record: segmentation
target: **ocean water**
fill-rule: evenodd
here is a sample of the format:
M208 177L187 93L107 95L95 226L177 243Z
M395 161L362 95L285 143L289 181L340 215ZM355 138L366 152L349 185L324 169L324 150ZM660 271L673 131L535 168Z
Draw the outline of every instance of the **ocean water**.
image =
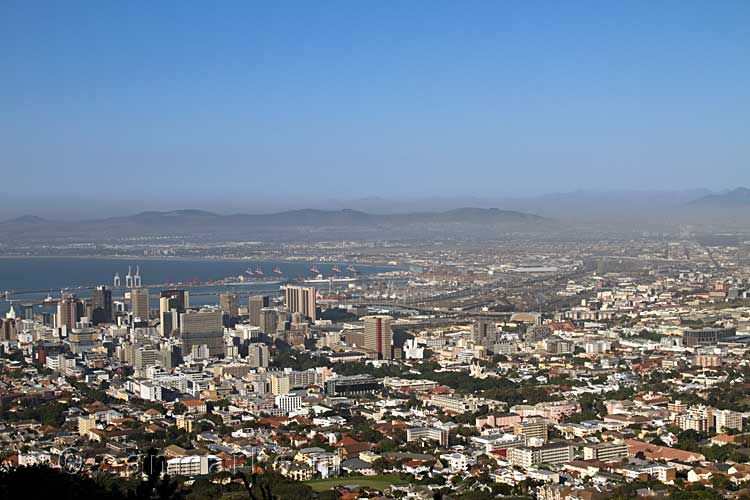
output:
M7 297L15 303L40 300L48 296L59 297L62 289L81 287L70 291L82 297L88 296L91 288L97 285L112 286L114 273L119 273L123 285L130 265L133 275L138 265L143 287L152 287L155 293L159 288L152 285L172 283L176 288L181 283L216 281L232 276L246 275L247 268L253 271L260 267L265 278L284 282L298 278L311 276L310 267L315 265L326 278L332 274L333 263L311 263L274 261L131 259L44 257L32 258L0 258L0 292L20 292ZM237 293L242 298L260 293L277 294L281 283L260 282L252 285L232 286L196 286L188 288L191 295L191 305L213 304L217 302L216 293L227 290ZM388 266L355 265L357 270L362 276L395 269ZM10 302L4 298L0 302L0 313L4 314L9 308ZM348 264L340 262L341 276L352 275L346 269ZM283 272L282 276L272 272L276 265ZM114 291L114 296L121 295L122 291Z

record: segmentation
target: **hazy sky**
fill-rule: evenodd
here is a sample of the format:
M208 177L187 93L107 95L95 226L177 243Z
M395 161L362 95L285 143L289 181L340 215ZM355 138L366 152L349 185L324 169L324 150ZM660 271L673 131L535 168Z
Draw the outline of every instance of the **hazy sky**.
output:
M502 196L582 189L721 189L750 184L750 1L452 1L309 1L260 2L4 1L0 5L0 160L4 188L0 213L52 213L85 203L93 215L116 210L189 207L213 209L251 207L266 199L289 200L290 205L326 199L377 196Z

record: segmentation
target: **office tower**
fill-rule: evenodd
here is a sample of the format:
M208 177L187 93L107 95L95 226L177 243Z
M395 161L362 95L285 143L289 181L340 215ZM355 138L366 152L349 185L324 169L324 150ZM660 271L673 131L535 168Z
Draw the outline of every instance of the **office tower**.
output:
M251 367L256 368L262 367L264 368L269 366L269 350L267 345L259 343L249 344L248 351L248 362Z
M68 338L68 343L73 354L78 354L90 351L97 346L98 331L88 322L78 322L70 331Z
M0 319L0 341L15 341L17 337L16 319L12 318L7 318L5 319Z
M186 312L189 305L189 295L187 291L178 289L164 290L160 292L160 298L159 305L160 335L163 337L169 337L174 331L179 330L179 315Z
M222 321L222 313L219 311L203 311L199 312L189 312L180 314L180 327L181 347L183 353L189 353L193 352L193 347L204 345L208 348L210 356L222 356L225 354L224 333Z
M23 304L22 309L22 315L23 319L28 320L34 320L34 315L33 304Z
M169 298L170 309L176 309L179 314L186 312L189 307L189 292L181 289L162 290L159 298Z
M104 286L99 286L93 291L91 301L92 309L91 320L94 325L111 322L113 318L113 310L112 295L111 291Z
M134 367L139 373L143 373L147 367L161 364L162 360L162 352L150 346L142 346L134 351Z
M477 320L472 327L471 339L475 344L487 346L494 344L497 336L495 326L493 323L483 320Z
M378 358L388 360L392 359L392 340L393 336L391 327L392 317L383 315L364 316L364 348L370 351L378 354Z
M265 308L260 311L260 328L262 332L268 335L272 335L275 334L278 326L278 315L276 310L272 308Z
M249 300L249 321L250 325L255 326L261 326L261 310L270 306L270 300L268 296L261 296L251 296Z
M180 312L178 308L177 300L173 298L161 296L159 302L160 335L163 337L169 337L174 331L179 329L179 316Z
M60 328L64 326L68 331L72 330L83 315L83 304L76 296L70 295L60 300L57 305L56 327Z
M148 321L150 308L149 305L149 290L142 288L135 288L130 290L132 320Z
M239 316L238 299L236 294L230 293L221 293L219 297L219 306L222 312L227 315L231 318L235 318Z
M298 312L315 322L316 318L316 289L313 287L306 287L289 285L285 287L285 303L289 312L293 313Z

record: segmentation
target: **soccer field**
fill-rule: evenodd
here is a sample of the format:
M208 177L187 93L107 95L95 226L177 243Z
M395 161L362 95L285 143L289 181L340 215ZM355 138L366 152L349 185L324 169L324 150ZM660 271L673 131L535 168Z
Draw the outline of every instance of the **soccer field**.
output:
M368 476L340 477L325 479L312 480L305 483L311 487L316 491L322 491L330 489L337 486L358 486L369 487L382 490L393 484L397 484L404 481L400 479L397 475L379 475L377 476Z

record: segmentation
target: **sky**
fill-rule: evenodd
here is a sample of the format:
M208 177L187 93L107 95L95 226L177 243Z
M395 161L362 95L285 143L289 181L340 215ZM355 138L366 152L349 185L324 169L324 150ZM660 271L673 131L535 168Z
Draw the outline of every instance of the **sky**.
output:
M611 1L332 1L236 2L2 1L0 5L0 164L5 193L0 202L0 215L81 213L91 215L134 213L147 209L201 208L222 211L249 211L363 198L476 197L498 198L580 190L641 190L730 189L750 182L750 1Z

